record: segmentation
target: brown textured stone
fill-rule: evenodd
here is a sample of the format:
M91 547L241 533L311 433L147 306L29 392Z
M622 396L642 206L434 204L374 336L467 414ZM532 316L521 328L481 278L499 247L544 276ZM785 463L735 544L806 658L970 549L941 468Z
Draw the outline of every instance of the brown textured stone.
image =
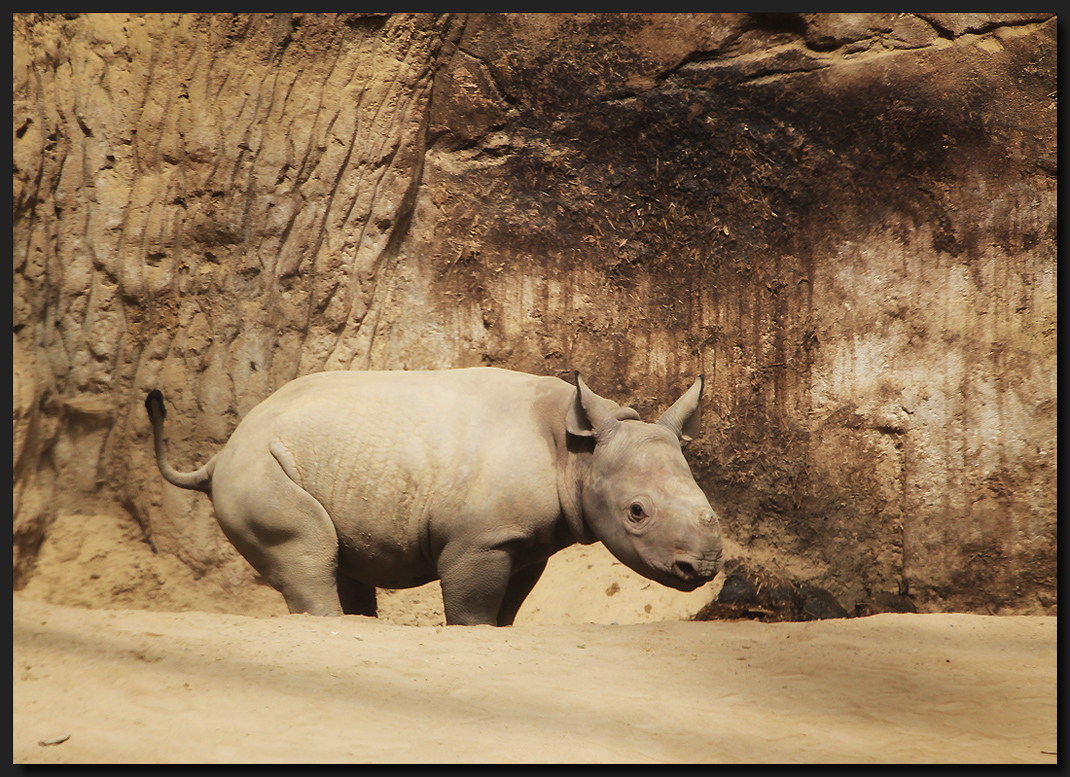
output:
M214 452L248 410L288 379L320 369L427 368L489 364L565 376L579 368L603 392L649 415L699 373L707 375L706 432L688 453L731 539L766 566L779 562L851 605L882 589L908 592L921 609L1054 612L1056 604L1056 34L1051 14L601 14L15 14L13 20L14 578L21 587L60 504L127 514L156 551L178 557L197 574L247 587L252 576L216 528L207 499L169 489L156 473L141 399L156 386L168 396L171 461L192 469Z

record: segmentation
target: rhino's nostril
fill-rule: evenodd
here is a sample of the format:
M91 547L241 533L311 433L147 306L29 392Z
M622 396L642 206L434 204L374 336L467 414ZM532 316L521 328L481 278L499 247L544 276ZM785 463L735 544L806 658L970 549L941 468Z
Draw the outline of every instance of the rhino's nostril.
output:
M699 576L694 566L691 562L684 560L677 560L674 564L674 569L679 577L689 580Z

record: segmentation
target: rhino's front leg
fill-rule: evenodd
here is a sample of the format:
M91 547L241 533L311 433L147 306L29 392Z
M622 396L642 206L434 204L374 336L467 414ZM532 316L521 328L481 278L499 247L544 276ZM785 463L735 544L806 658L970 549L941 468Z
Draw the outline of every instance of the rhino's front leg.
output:
M521 606L540 578L546 566L546 561L526 565L514 572L508 584L505 595L499 609L497 625L502 626L512 625Z
M447 625L498 625L498 616L512 573L512 553L502 547L452 547L447 545L440 557L438 566Z

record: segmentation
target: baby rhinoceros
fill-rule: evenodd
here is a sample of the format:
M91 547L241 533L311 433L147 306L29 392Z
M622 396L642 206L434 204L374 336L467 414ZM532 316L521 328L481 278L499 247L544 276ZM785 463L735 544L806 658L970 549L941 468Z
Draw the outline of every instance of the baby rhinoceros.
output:
M170 484L210 494L221 530L254 568L284 596L291 613L376 615L375 588L408 588L440 579L447 624L511 624L552 554L572 544L601 541L617 559L647 578L687 592L713 579L723 565L719 521L681 454L681 442L698 434L702 377L654 423L643 423L632 409L595 395L576 374L576 387L561 380L492 368L430 371L323 372L294 379L249 412L223 448L200 469L184 474L169 465L163 447L163 395L155 389L146 398L159 470Z

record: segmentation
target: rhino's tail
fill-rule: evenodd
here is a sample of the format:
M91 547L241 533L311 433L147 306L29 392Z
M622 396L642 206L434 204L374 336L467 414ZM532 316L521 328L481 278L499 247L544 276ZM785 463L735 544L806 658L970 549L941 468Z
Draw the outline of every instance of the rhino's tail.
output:
M155 455L160 472L167 481L178 487L210 493L213 473L215 466L216 457L212 457L204 466L192 472L181 472L174 469L167 460L164 444L163 431L163 424L166 413L162 393L155 388L146 397L145 404L153 431Z

